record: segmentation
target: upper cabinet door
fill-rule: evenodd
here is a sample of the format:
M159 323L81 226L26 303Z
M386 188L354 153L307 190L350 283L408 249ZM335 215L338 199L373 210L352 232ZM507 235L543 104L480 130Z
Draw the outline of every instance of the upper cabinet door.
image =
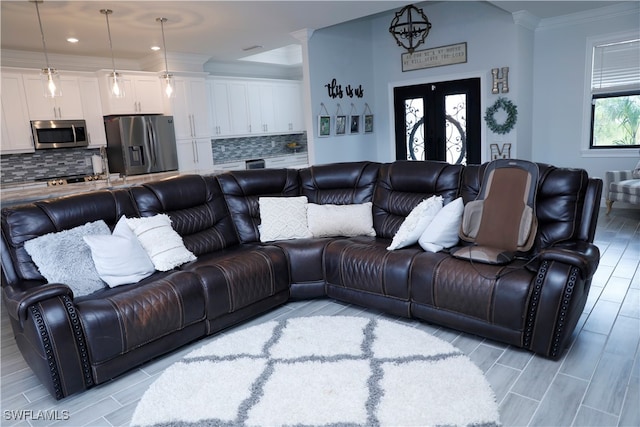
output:
M32 138L28 111L25 96L25 91L23 82L22 73L2 72L1 80L2 82L2 92L1 103L2 107L1 116L2 135L1 154L35 152Z
M207 84L204 78L192 77L175 77L175 97L170 100L170 108L166 110L166 114L173 115L176 135L176 139L184 139L210 137L212 133L211 115L209 101Z
M103 114L101 104L98 100L100 96L98 80L96 77L80 77L78 80L81 94L84 117L87 127L89 142L89 148L97 148L102 146L106 146L106 137L103 118Z
M213 136L226 136L231 135L231 127L229 94L228 83L225 81L213 80L208 82L210 96L209 98L211 109L211 119L213 127Z
M109 73L104 72L100 73L99 82L103 113L106 115L129 114L163 114L163 101L160 80L158 76L154 73L134 74L125 71L121 73L124 88L125 96L117 98L112 96L110 92L109 81Z
M303 105L302 98L301 84L297 82L286 83L278 84L274 90L278 93L274 97L274 109L276 126L279 132L300 132L304 131Z
M82 107L82 103L78 79L72 76L61 76L62 96L54 98L44 98L42 82L39 74L24 73L23 78L30 120L80 119L84 118Z
M243 81L230 81L228 84L229 102L229 106L231 126L231 133L235 135L240 135L249 134L252 132L248 106L247 89L247 83Z
M135 76L133 80L137 102L138 101L139 113L146 114L150 114L163 113L163 104L162 91L160 79L154 72L150 75L146 76Z

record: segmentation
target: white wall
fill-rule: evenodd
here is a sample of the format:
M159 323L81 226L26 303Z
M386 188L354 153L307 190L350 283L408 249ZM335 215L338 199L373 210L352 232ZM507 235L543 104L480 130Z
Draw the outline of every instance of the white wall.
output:
M636 38L640 36L639 4L631 2L621 7L604 8L597 20L587 17L567 23L552 22L537 29L535 39L534 63L533 144L533 156L535 160L561 166L585 168L591 176L604 177L606 170L632 169L639 159L637 149L613 152L597 150L588 150L590 117L585 111L589 106L589 100L585 93L588 83L587 78L590 65L590 54L587 48L588 39L623 32L636 32Z
M395 160L395 147L393 131L393 87L477 77L481 77L481 111L483 115L487 106L493 104L499 95L491 94L491 68L510 66L510 93L501 95L513 101L520 108L519 91L519 78L517 58L518 47L517 28L511 15L495 7L483 2L438 2L431 4L419 4L433 25L424 45L419 46L419 50L463 42L467 42L467 63L403 72L401 65L401 54L406 52L403 48L399 47L387 30L394 14L381 15L372 21L373 43L375 47L374 64L376 88L376 113L383 120L378 120L377 136L378 156L380 161ZM496 135L486 129L482 120L482 131L483 161L488 157L489 144L495 142L511 142L513 145L512 154L516 148L518 134L514 131L504 136ZM531 118L519 114L517 127ZM524 152L522 158L528 158L530 153Z
M630 169L637 163L638 152L619 154L615 157L594 156L581 152L587 37L618 31L639 30L638 3L630 2L622 6L611 6L593 13L540 21L521 19L484 2L446 1L419 5L434 25L422 49L463 42L467 42L467 63L406 72L401 70L401 55L404 51L387 31L395 10L369 19L316 31L310 43L312 108L315 120L323 101L331 114L335 115L335 103L340 102L344 111L351 103L347 100L329 100L323 85L334 77L342 84L364 82L365 97L375 116L375 134L359 137L315 138L316 163L370 159L380 161L395 160L393 126L393 87L474 77L482 79L481 114L500 96L506 96L518 106L518 121L514 130L505 136L492 134L482 120L483 161L489 159L489 144L512 142L512 156L556 165L585 168L592 176L604 176L604 171L611 169ZM510 93L497 95L491 94L491 68L510 66L509 80Z
M344 115L349 115L353 108L354 114L363 114L366 103L371 106L375 106L375 83L373 79L373 66L371 36L371 27L367 21L358 21L352 23L315 31L309 42L309 66L311 98L311 110L313 118L313 129L309 129L307 137L314 162L318 164L341 161L377 160L375 134L366 134L362 132L363 122L360 134L348 134L341 136L335 136L332 123L331 137L318 137L317 117L321 114L329 114L333 119L338 109L338 103ZM342 98L331 98L325 85L331 83L334 78L344 93ZM347 85L356 88L361 86L364 91L363 98L347 96L346 89ZM323 103L326 111L322 110Z

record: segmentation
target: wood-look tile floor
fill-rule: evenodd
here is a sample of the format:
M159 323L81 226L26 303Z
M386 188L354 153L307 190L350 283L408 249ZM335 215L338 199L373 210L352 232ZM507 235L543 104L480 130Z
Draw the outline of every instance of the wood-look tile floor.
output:
M448 329L405 319L396 319L430 332L452 343L466 353L484 371L496 394L504 426L640 426L640 210L615 209L608 216L601 212L596 237L602 258L594 279L586 307L577 327L570 347L560 361L551 361L512 347ZM3 310L1 321L1 403L0 426L128 426L137 403L148 387L164 369L207 341L202 340L164 357L146 364L112 381L80 394L58 401L51 397L31 372L17 349L7 317ZM292 302L235 328L243 328L270 319L314 315L386 316L382 313L325 299L309 301ZM58 420L24 419L44 415Z

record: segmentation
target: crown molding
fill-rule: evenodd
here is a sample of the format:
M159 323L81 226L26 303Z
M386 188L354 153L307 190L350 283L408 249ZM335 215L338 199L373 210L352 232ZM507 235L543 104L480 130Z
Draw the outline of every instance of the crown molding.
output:
M519 25L530 30L534 31L537 27L540 22L540 18L536 16L525 10L522 10L511 13L515 24Z
M640 2L630 1L608 6L568 15L542 19L537 29L541 30L565 27L569 25L576 25L588 23L625 16L632 14L638 15L640 12Z
M66 55L50 53L49 58L50 66L61 70L80 71L96 71L102 69L111 69L112 63L110 58L70 55ZM25 51L2 49L1 54L1 64L5 67L28 68L43 68L46 66L44 56L42 52ZM119 59L116 63L116 70L121 69L140 70L140 65L138 61L132 60L123 60Z
M203 72L205 63L211 58L205 55L173 52L167 52L167 61L170 72ZM142 69L146 71L153 71L160 72L165 71L165 63L164 54L159 51L142 58L140 62Z

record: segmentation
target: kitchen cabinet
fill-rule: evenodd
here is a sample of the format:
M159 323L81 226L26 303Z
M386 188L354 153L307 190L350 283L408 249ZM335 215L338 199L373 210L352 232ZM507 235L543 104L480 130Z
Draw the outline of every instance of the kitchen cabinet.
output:
M302 108L301 87L299 82L293 81L215 78L209 82L212 111L213 136L236 136L291 133L304 131Z
M79 84L84 118L86 123L89 141L89 148L98 148L102 146L106 146L106 138L101 103L97 102L100 97L99 85L97 77L80 77L78 80Z
M276 83L275 90L277 96L274 97L275 128L277 132L303 132L305 128L304 123L302 92L301 84L297 82Z
M251 127L254 133L265 133L276 132L276 127L274 105L274 86L266 82L253 82L248 84L248 95L250 119Z
M62 88L62 96L54 98L50 98L44 97L42 82L39 74L31 73L23 73L23 79L30 120L44 120L67 119L75 120L84 118L83 113L79 82L77 77L62 74L60 79Z
M3 70L1 76L2 93L1 100L1 132L2 142L0 146L0 154L22 153L33 152L35 151L31 132L29 114L25 96L24 84L22 74L17 72L6 72Z
M164 106L160 79L156 73L125 71L121 73L125 93L125 97L117 98L112 96L110 91L109 82L109 72L99 72L99 83L102 105L103 115L135 114L163 114Z
M229 92L227 82L214 80L213 81L207 81L209 90L210 107L213 136L224 136L231 135L231 124L229 104Z
M211 143L210 138L202 138L182 140L178 140L176 146L177 146L178 162L180 172L186 173L190 172L197 173L208 173L215 169L214 167Z
M208 137L212 136L212 128L211 115L206 81L204 78L192 77L183 77L177 76L174 78L175 88L175 97L168 100L165 114L173 116L176 136L176 140Z
M240 81L228 81L230 123L231 129L230 127L231 134L238 135L251 134L251 123L249 113L247 92L248 88L246 82Z

